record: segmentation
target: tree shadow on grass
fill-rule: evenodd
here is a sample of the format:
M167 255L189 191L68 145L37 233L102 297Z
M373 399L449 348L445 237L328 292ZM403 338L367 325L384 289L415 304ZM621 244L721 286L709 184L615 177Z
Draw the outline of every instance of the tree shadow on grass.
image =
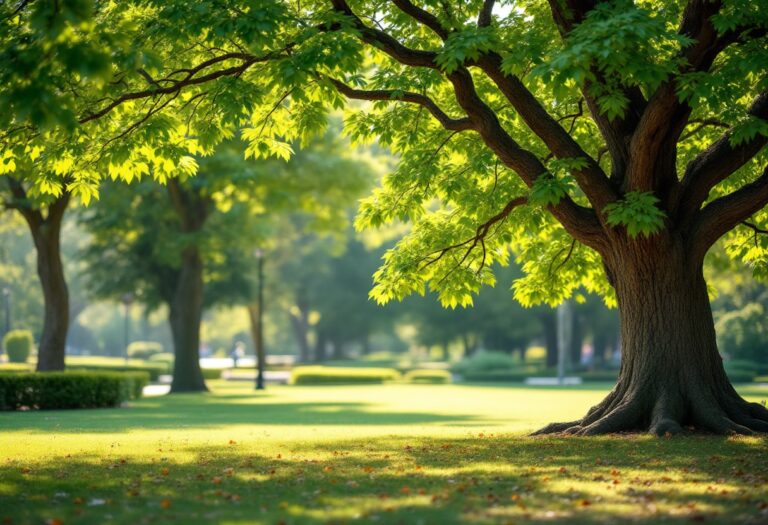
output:
M176 429L180 427L211 428L226 425L290 425L313 426L334 425L393 426L434 424L457 425L468 425L481 420L484 426L490 426L486 419L471 415L453 414L445 415L422 412L396 412L379 410L375 404L359 402L271 402L260 399L254 403L234 403L232 397L199 397L186 400L175 399L171 402L157 403L143 403L131 408L69 411L47 411L6 414L0 414L0 429L4 428L29 432L47 432L66 433L127 431L137 429Z
M0 466L0 520L8 518L13 523L42 523L56 518L63 523L101 524L200 523L250 524L255 523L315 524L338 523L535 523L556 521L566 523L617 523L627 519L639 523L704 521L708 523L756 523L766 521L768 459L765 440L729 440L713 437L691 437L660 440L643 437L592 439L568 438L527 438L492 436L450 439L407 438L355 439L299 445L292 443L266 451L255 442L226 447L192 446L174 453L165 452L152 459L82 456L52 460L31 467L10 462Z

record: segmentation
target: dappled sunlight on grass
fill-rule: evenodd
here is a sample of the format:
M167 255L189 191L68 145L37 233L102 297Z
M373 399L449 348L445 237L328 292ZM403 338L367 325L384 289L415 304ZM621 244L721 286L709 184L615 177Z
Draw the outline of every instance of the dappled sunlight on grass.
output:
M556 519L576 523L614 523L620 519L726 523L768 520L768 442L762 438L728 438L696 436L662 439L641 435L593 438L527 438L524 433L544 421L581 412L605 391L452 386L331 387L271 388L266 395L214 383L214 394L145 399L128 409L0 414L0 519L11 518L14 523L41 523L54 518L66 523L98 524L113 518L121 523L340 523L356 521L375 523L532 523Z

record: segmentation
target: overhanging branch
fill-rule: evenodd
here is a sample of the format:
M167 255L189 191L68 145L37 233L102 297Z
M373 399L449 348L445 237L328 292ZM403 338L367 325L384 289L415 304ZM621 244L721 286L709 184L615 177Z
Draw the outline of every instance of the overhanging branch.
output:
M713 187L724 180L752 159L768 142L768 138L762 135L757 136L736 146L731 145L731 138L733 130L728 130L716 141L694 158L688 165L680 185L679 202L677 206L680 215L684 217L690 217L697 212L708 196ZM751 116L768 120L768 92L764 92L755 99L748 110Z
M709 248L722 236L768 204L768 166L766 166L762 174L752 182L729 194L714 200L698 212L692 224L691 233L693 244L694 257L703 258Z
M433 100L426 96L421 94L410 92L402 92L391 90L362 90L353 88L342 82L333 78L327 77L331 83L335 86L338 91L348 98L371 101L401 101L416 104L421 106L428 110L433 116L444 128L454 131L461 131L474 129L474 123L468 118L453 118L449 116L441 109L437 105Z

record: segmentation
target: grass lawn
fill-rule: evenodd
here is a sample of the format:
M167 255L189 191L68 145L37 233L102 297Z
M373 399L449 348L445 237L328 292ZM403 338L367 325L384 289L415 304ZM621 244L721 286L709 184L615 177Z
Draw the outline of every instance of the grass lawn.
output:
M663 440L640 435L605 438L528 438L525 433L552 420L574 419L607 393L607 384L569 389L449 385L406 385L327 387L276 386L256 395L246 383L211 382L214 394L147 398L125 409L76 411L0 413L0 524L206 523L237 524L344 523L348 522L425 524L476 523L533 523L556 520L575 523L657 522L768 523L768 438L677 437ZM768 398L767 387L747 387L741 392L756 401Z

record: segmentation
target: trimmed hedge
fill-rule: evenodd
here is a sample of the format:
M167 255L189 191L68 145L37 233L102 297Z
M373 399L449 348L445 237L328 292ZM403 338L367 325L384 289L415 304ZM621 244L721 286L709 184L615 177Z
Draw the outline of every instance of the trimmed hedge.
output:
M13 330L4 335L3 342L3 346L8 357L9 362L14 363L26 363L32 352L34 341L32 333L27 330Z
M130 399L141 398L143 387L150 381L147 372L130 372L126 373L108 372L47 372L45 373L26 373L0 374L0 410L39 409L70 409L116 407Z
M157 381L160 375L167 374L168 370L165 364L161 363L147 363L140 365L98 364L77 364L67 365L66 369L70 371L103 372L144 372L148 373L151 381Z
M354 384L380 384L400 379L400 374L397 370L389 368L352 368L317 366L302 366L293 368L290 383L296 385Z
M406 383L429 384L448 384L452 382L452 375L448 370L434 369L418 369L416 370L412 370L404 374L403 379Z

